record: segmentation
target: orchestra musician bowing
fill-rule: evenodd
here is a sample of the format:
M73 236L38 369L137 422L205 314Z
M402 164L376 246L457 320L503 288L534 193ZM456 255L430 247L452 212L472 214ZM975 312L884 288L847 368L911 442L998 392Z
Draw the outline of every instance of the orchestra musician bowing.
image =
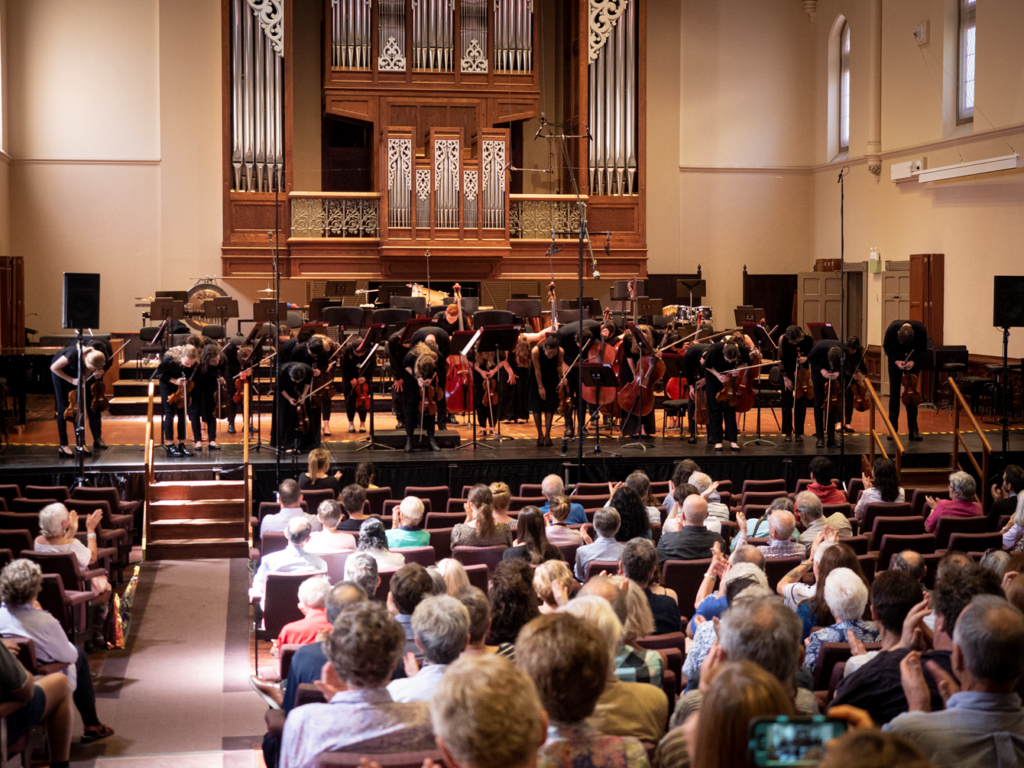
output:
M410 453L413 449L413 438L417 427L422 423L423 432L420 439L425 438L431 451L440 451L434 437L436 418L440 413L440 403L444 401L443 380L438 372L441 358L436 348L422 341L414 344L404 357L401 366L401 391L404 408L404 424L407 437L405 451Z
M342 389L345 398L346 414L348 421L348 433L356 432L355 421L357 413L359 422L358 432L366 432L365 423L369 404L372 408L371 382L377 370L375 359L366 364L366 358L373 345L363 345L363 338L354 333L345 340L340 355L343 384Z
M496 360L497 352L493 350L487 351L471 350L466 357L473 367L473 403L476 411L477 425L481 427L483 436L487 436L495 433L496 425L496 420L500 418L500 405L495 401L498 394L498 380L497 375L500 368Z
M235 434L235 415L242 410L242 403L235 403L234 396L236 376L241 372L242 365L239 359L240 342L244 342L243 337L237 339L230 339L225 342L221 349L223 360L223 372L227 386L226 418L228 423L226 431L230 434Z
M803 370L810 352L814 344L813 339L805 334L798 325L790 325L780 339L778 347L780 364L783 380L783 388L781 393L782 427L785 442L802 442L805 427L807 399L803 397L795 398L795 390L799 384L799 370Z
M602 324L598 320L585 319L583 323L582 339L579 331L580 323L576 321L562 324L551 334L557 339L559 346L563 352L564 365L572 371L566 378L573 407L564 415L565 423L564 437L569 438L574 437L575 433L574 427L576 410L575 405L579 396L578 387L578 375L575 368L580 362L582 353L584 356L592 341L598 338ZM586 430L581 426L581 436L586 436Z
M814 344L808 356L814 390L814 412L816 439L816 447L835 447L837 443L835 438L836 426L845 417L845 422L850 422L853 410L853 396L846 391L854 377L858 380L867 372L863 359L864 351L858 337L850 336L842 346L838 340L823 339ZM845 356L845 371L841 367L841 360ZM845 396L845 413L842 403Z
M696 343L690 345L683 354L683 370L688 386L688 394L687 417L690 435L688 442L694 445L697 441L697 429L696 412L697 390L704 390L706 386L704 378L704 371L702 358L713 345L704 343Z
M635 338L632 330L627 331L623 336L621 348L622 360L619 370L619 383L622 388L635 380L639 372L644 347L653 349L653 339L650 327L645 326L637 326L644 337L642 341ZM631 411L624 411L621 433L625 437L638 437L642 428L643 436L656 436L655 415L653 408L647 415L638 414L641 398L637 398L638 405Z
M280 344L279 353L282 365L282 379L284 365L290 363L299 363L307 366L312 372L307 382L312 390L313 381L326 367L329 354L324 342L325 337L312 336L306 342L300 342L296 339L290 339ZM306 417L308 424L301 441L302 449L314 449L320 442L322 409L306 402Z
M189 343L169 350L163 356L153 376L158 380L162 409L162 428L166 453L169 458L192 456L194 452L185 444L186 432L186 404L191 400L192 394L189 390L191 372L200 360L200 351ZM174 419L177 418L177 428L175 432Z
M300 362L289 362L281 365L275 399L274 417L271 432L271 446L290 454L298 452L302 448L315 448L319 443L319 429L313 431L311 415L312 409L308 400L313 378L313 370L310 365Z
M320 341L323 345L323 352L318 359L317 374L314 380L313 395L319 402L319 411L321 419L323 436L331 437L330 422L333 411L333 399L334 388L333 384L334 372L339 366L339 358L342 353L339 344L325 335L315 334L312 338ZM350 426L352 421L350 417Z
M71 392L76 391L83 368L86 377L85 398L85 411L93 439L94 448L101 449L107 447L102 438L102 427L101 414L92 410L90 389L92 383L102 377L103 371L111 358L94 343L102 340L95 339L83 344L82 351L84 366L80 366L78 343L73 343L54 356L50 368L56 400L56 418L60 444L58 449L60 457L68 457L74 455L69 446L67 427L65 413L69 405ZM83 450L88 455L90 451Z
M459 330L460 312L459 306L453 302L445 307L444 311L435 318L435 325L445 331L449 336ZM462 311L462 321L465 330L470 330L472 326L471 318Z
M705 373L704 377L709 416L708 433L716 451L723 450L723 420L725 429L725 437L734 451L740 450L735 407L718 401L717 396L726 385L729 378L739 376L735 369L750 365L749 347L740 339L731 338L714 344L705 354L704 359Z
M216 442L217 427L216 422L216 409L219 383L224 373L224 358L217 344L212 342L205 345L200 354L199 362L191 376L194 385L189 400L189 415L192 427L193 437L196 451L202 451L202 432L201 425L205 422L207 429L209 451L217 451L221 448Z
M888 327L884 335L882 345L888 361L889 395L889 419L894 429L898 430L901 399L901 384L904 375L910 373L919 367L921 356L927 349L927 328L922 322L911 320L895 320ZM913 442L922 440L918 425L918 405L909 402L906 409L909 437Z
M531 350L531 359L533 371L529 383L529 409L533 416L537 432L537 446L553 446L550 434L555 413L559 408L559 384L566 368L564 351L560 345L557 335L550 335ZM544 423L542 429L542 414Z

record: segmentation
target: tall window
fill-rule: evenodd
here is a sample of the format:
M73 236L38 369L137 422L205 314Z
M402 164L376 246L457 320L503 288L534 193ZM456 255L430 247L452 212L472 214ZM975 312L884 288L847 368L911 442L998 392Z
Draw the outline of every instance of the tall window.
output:
M975 14L976 8L976 0L960 0L959 58L958 97L958 122L969 122L973 119L975 89L974 91L975 73L976 34Z
M844 24L840 39L839 112L839 147L841 151L849 149L850 94L850 30L848 24Z

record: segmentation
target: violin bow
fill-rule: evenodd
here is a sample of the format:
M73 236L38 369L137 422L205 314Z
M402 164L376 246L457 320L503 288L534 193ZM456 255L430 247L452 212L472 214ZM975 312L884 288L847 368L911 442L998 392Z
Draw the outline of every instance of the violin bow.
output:
M663 347L658 349L657 351L662 352L688 340L699 334L700 330L699 328L698 330L691 334ZM710 335L705 340L714 338L740 330L740 328L735 328Z
M560 388L563 383L565 383L571 371L576 365L592 341L591 337L584 345L579 354L572 364L568 367L566 372L555 389Z

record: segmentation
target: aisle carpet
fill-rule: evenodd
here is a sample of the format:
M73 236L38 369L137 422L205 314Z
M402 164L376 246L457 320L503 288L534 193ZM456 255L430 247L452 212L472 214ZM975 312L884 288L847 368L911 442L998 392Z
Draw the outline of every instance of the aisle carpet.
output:
M101 768L175 765L184 768L247 768L260 765L256 748L262 736L265 705L247 686L248 640L245 605L248 580L246 560L155 561L142 566L128 648L109 653L96 683L98 715L117 732L113 737L92 745L72 744L72 765L84 768ZM82 726L76 722L76 742Z

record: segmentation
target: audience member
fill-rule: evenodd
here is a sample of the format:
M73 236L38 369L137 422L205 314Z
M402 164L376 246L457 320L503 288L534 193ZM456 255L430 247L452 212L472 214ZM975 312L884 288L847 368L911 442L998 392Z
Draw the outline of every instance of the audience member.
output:
M325 600L331 589L330 580L325 576L314 576L302 582L298 590L298 606L304 618L284 625L281 630L277 639L277 645L279 649L286 644L306 645L317 641L321 632L329 631L331 626L325 611Z
M379 603L359 602L348 606L342 611L324 641L324 650L329 661L318 684L328 701L322 704L307 704L290 712L283 728L280 768L315 768L317 755L325 751L393 752L432 750L434 745L428 705L422 702L400 703L393 700L386 687L402 655L405 640L402 628Z
M622 551L620 563L620 571L622 575L636 583L645 593L655 621L655 634L663 634L681 631L680 613L677 598L672 590L666 590L666 594L656 594L650 587L659 567L658 552L651 541L641 538L634 538L626 543Z
M405 633L406 639L405 653L412 653L418 660L422 658L422 653L415 642L415 634L412 624L412 616L416 608L424 598L432 595L433 585L431 577L423 566L417 563L411 563L397 570L391 578L387 603L388 611L394 616Z
M486 644L486 637L490 630L491 620L490 607L487 595L479 588L472 586L466 586L459 590L455 596L467 609L469 617L469 639L462 655L486 655L498 652L498 645L491 646Z
M690 476L688 482L695 487L698 494L708 502L708 516L722 520L730 520L730 510L725 504L721 503L716 492L717 484L712 481L709 475L699 471L695 471ZM714 495L714 500L710 497Z
M1012 464L1006 467L1003 473L1001 483L992 485L990 494L993 501L987 514L989 521L988 530L993 531L999 530L999 519L1005 515L1013 516L1018 509L1020 492L1024 490L1024 469L1018 465Z
M551 543L558 547L575 545L580 546L593 543L584 528L580 530L568 527L566 522L570 506L567 497L549 505L549 512L544 516L547 525L545 533Z
M114 730L98 720L95 694L87 657L82 649L69 641L58 619L40 607L37 599L43 587L43 574L38 564L24 559L16 559L0 571L0 634L4 637L22 637L32 640L39 664L60 663L67 665L64 670L73 693L73 702L81 717L84 726L83 743L91 743L114 734ZM42 702L33 695L34 712L25 715L34 718ZM4 689L4 694L13 693L13 689Z
M805 548L794 537L796 526L794 513L780 509L772 512L769 518L769 543L758 547L764 556L769 559L798 556L805 557ZM739 531L735 539L737 547L746 543L747 537L747 522L745 514L741 511L736 513L736 521L739 526Z
M848 677L856 672L880 653L890 651L897 647L901 640L904 621L911 610L922 601L923 593L920 583L914 579L907 573L890 569L877 574L871 586L871 617L880 631L878 641L881 645L881 651L865 651L862 642L855 640L850 641L852 656L847 660L843 677Z
M817 497L822 504L845 503L847 499L846 493L837 487L833 480L835 473L835 468L829 457L818 455L813 458L810 464L810 472L813 482L809 484L807 491Z
M992 595L978 595L964 608L955 624L952 652L952 675L933 662L927 664L932 675L938 679L945 706L945 710L933 711L930 693L922 668L919 651L911 651L901 663L902 685L908 704L908 712L897 716L887 725L888 729L911 740L938 766L1010 768L1024 764L1024 712L1021 708L1021 698L1015 691L1024 669L1024 614L1000 597Z
M981 504L975 501L976 485L974 478L966 472L958 471L950 474L948 487L949 499L938 500L930 496L926 496L926 508L931 510L925 521L925 528L928 533L934 532L937 527L939 518L944 517L973 517L983 515Z
M76 558L79 572L83 573L96 565L98 555L96 530L101 527L102 510L97 510L86 517L87 545L83 545L75 536L80 527L77 512L69 512L63 504L56 503L45 506L39 513L40 535L35 539L33 549L38 552L47 553L72 553ZM89 581L89 589L95 597L91 602L95 606L106 606L111 600L111 589L108 579L103 576L94 576Z
M889 568L893 570L902 571L907 573L917 581L922 583L923 589L923 581L928 571L927 565L922 555L914 550L905 550L893 555Z
M620 576L610 578L599 576L587 582L580 591L579 596L593 595L607 600L622 625L622 633L615 652L615 676L624 682L644 682L660 687L664 672L664 664L661 656L657 651L640 648L635 645L636 641L654 633L654 620L643 591L633 582Z
M513 545L513 536L507 525L495 523L491 506L492 496L489 486L478 484L471 489L465 502L466 522L453 527L451 540L452 546L473 546L477 547L502 545L510 547Z
M548 541L543 514L537 507L529 506L520 511L516 533L516 538L512 546L503 553L503 560L525 559L536 566L548 560L561 560L563 557L560 550Z
M437 746L448 768L532 768L536 765L538 749L545 739L547 720L534 686L528 675L504 659L494 656L468 656L453 663L438 686L430 706ZM476 717L466 717L471 711Z
M342 488L340 499L345 515L339 525L339 530L358 533L363 521L368 518L364 513L366 498L366 488L356 482Z
M285 532L287 543L285 549L269 553L262 558L253 579L250 594L251 598L259 597L263 607L267 578L270 573L300 573L327 572L327 565L320 557L304 550L312 532L312 525L308 516L293 516L288 520Z
M836 568L825 578L825 600L837 623L811 633L807 640L804 665L813 670L823 642L848 642L849 632L860 642L875 642L880 634L874 621L866 621L862 619L869 600L869 592L866 584L859 574L847 568Z
M594 625L599 631L603 639L604 653L605 687L599 698L589 724L605 735L631 736L644 741L658 741L664 733L668 717L668 698L661 689L644 683L629 683L620 681L614 674L614 656L622 635L622 626L610 604L603 598L591 595L576 598L560 609Z
M363 521L360 528L357 546L357 550L370 555L376 560L379 570L390 570L401 568L405 563L405 557L399 552L390 552L385 531L382 521L376 517L370 517Z
M379 487L374 484L375 474L375 466L370 462L362 462L356 465L353 481L353 484L360 486L365 490L373 490Z
M1024 580L1015 576L1005 583L1004 590L1007 601L1024 612Z
M461 562L452 558L445 558L437 563L437 569L441 574L444 580L446 588L446 593L453 596L464 587L470 584L467 573Z
M539 600L533 588L533 568L523 558L514 558L500 562L492 574L488 596L491 613L491 624L486 643L499 647L496 654L514 658L514 642L521 628L531 620L539 615Z
M578 585L565 561L554 560L543 563L534 570L533 585L534 589L541 601L539 609L542 614L553 613L559 606L559 599L565 600L571 597Z
M784 511L795 515L795 508L793 502L787 498L775 498L768 506L764 513L754 518L747 518L746 529L748 538L765 538L770 536L770 522L772 514L776 511ZM797 542L801 542L804 538L798 529L794 529L792 539ZM738 536L733 538L729 547L734 551L739 545Z
M662 534L681 531L686 522L683 513L683 504L690 495L699 495L696 488L688 482L674 487L667 499L675 501L662 527ZM705 520L705 526L710 530L714 530L710 525L719 521ZM719 523L717 533L721 532Z
M724 613L728 606L726 592L729 583L737 577L753 577L764 586L767 586L767 578L764 574L765 560L758 548L748 545L744 545L731 554L728 560L718 556L704 575L695 600L695 613L688 626L691 633L695 633L699 624L712 620ZM720 578L720 586L717 592L712 592L716 578ZM743 564L752 565L753 569L735 567Z
M420 670L415 671L415 661L406 658L406 678L392 681L388 686L388 690L395 702L430 701L435 689L451 663L455 661L464 650L468 641L470 620L468 611L460 601L448 595L424 597L413 613L412 620L416 646L423 655L424 665Z
M903 636L899 644L890 650L880 653L856 672L840 682L831 706L848 705L867 711L875 723L886 723L900 713L907 711L907 702L901 686L900 664L913 647L922 648L926 634L920 626L929 609L928 603L923 600L909 613L903 624ZM935 612L934 636L931 650L923 653L924 661L933 662L946 672L951 672L952 633L959 613L978 595L987 594L999 595L1001 591L998 580L971 560L964 562L957 554L943 558L939 566L931 599ZM927 670L926 678L935 708L942 701L937 682Z
M7 703L16 703L24 705L5 717L7 745L12 745L39 723L46 725L46 739L52 768L68 768L73 717L71 710L71 687L67 676L58 672L36 677L22 666L18 660L4 644L0 644L0 701Z
M1016 509L1009 520L1001 531L1003 539L1002 540L1003 546L1007 549L1018 553L1024 546L1024 495L1019 494L1015 497L1016 501Z
M872 478L862 474L862 480L865 490L857 501L853 512L858 521L863 522L868 504L877 503L903 503L905 499L905 491L899 484L899 473L894 462L887 458L880 457L875 460L872 470Z
M317 554L329 554L352 551L356 546L356 538L351 534L339 530L339 525L347 515L339 503L333 500L325 500L319 506L317 512L317 518L323 530L313 532L307 545L307 551Z
M555 474L550 474L542 480L541 491L546 500L545 504L539 509L543 514L548 512L552 503L565 496L563 482L560 476ZM570 513L566 522L570 524L583 524L588 523L583 505L573 502L570 505Z
M670 516L674 506L682 501L675 494L675 489L685 484L689 484L689 479L694 472L700 472L700 467L691 459L685 459L676 463L673 469L673 474L669 481L669 493L663 502Z
M622 484L609 483L611 496L614 496L614 492L619 485L624 486L634 491L643 503L651 525L661 525L661 514L658 502L651 492L651 482L645 471L639 469L632 472Z
M447 584L442 573L437 569L436 565L426 567L427 573L431 577L432 585L431 596L447 595Z
M620 518L620 527L614 538L623 543L637 537L652 539L653 536L645 507L641 498L632 490L625 486L617 489L613 495L608 506L615 509L618 513Z
M984 554L979 563L981 567L992 572L998 577L1002 579L1006 570L1011 557L1010 553L1002 550L990 550Z
M712 549L717 543L720 550L725 550L725 542L721 535L708 530L705 526L708 504L701 496L690 496L683 503L683 514L685 522L683 529L677 533L665 533L660 537L657 547L658 556L661 561L670 560L698 560L710 557Z
M805 530L801 535L801 539L805 546L806 554L810 557L811 545L817 534L827 528L832 528L836 530L840 538L847 538L853 536L853 530L848 518L841 512L837 511L825 518L821 499L811 491L804 491L797 495L795 506Z
M320 530L320 525L313 515L308 514L301 508L302 494L297 481L290 479L286 479L279 485L278 494L279 511L265 516L260 525L260 538L267 532L283 532L287 529L289 521L295 517L301 517L309 521L313 526L311 530Z
M386 531L386 536L389 548L397 549L401 548L424 547L430 545L430 533L422 528L424 516L424 503L419 497L408 496L394 509L392 528Z
M360 585L371 599L375 598L376 592L381 582L376 561L373 557L366 553L356 552L348 557L345 562L344 575L345 580L353 582Z
M868 728L857 728L849 731L841 737L828 744L825 756L818 764L818 768L934 768L911 743L893 733L885 733Z
M594 560L601 561L619 561L623 544L616 540L615 536L620 526L620 516L614 508L607 507L598 510L594 517L594 526L597 537L592 543L579 547L576 553L574 573L577 579L582 582L586 580L588 563Z
M321 490L328 489L332 491L335 499L339 495L342 472L338 471L331 477L330 468L332 458L330 453L326 448L320 447L310 451L308 459L308 471L299 475L298 482L299 490Z
M495 524L504 524L508 527L510 531L514 531L517 524L517 519L508 514L512 495L508 485L503 482L495 482L489 486L491 491L492 497L491 507Z
M538 755L538 766L546 768L576 768L584 765L594 768L614 768L647 766L647 759L644 745L634 737L603 734L587 721L594 712L608 681L609 656L605 640L595 623L566 612L537 618L525 627L516 642L517 665L527 672L535 684L540 701L550 720L547 738Z

